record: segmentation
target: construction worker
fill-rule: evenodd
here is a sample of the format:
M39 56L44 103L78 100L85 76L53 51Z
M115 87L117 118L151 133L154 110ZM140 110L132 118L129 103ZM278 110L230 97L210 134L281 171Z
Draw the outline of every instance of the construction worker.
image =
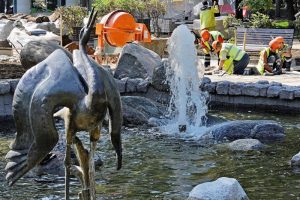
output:
M279 43L278 55L281 59L282 63L282 68L284 68L287 70L285 71L290 71L291 64L292 58L291 49L288 44L285 43L283 37L277 37L273 40Z
M249 55L244 51L240 49L236 46L234 44L228 43L221 43L217 41L214 41L212 45L213 48L215 53L219 53L220 62L219 63L219 70L224 70L226 73L231 74L244 74L245 69L249 63L250 59Z
M224 41L223 37L224 38L223 34L218 31L214 31L202 30L200 34L201 36L200 44L203 49L204 55L204 64L205 68L208 68L210 66L211 56L211 52L213 52L212 43L215 41L219 41L217 42L223 43Z
M218 13L219 11L218 7L216 5L216 1L214 1L214 5L212 7L209 5L207 0L205 0L202 2L202 6L200 10L200 30L206 29L209 30L215 30L216 24L215 17L215 13Z
M273 40L271 42L270 40L269 46L260 52L260 56L259 61L256 67L260 75L266 75L270 74L274 75L278 75L282 73L281 66L281 60L278 54L279 44L277 41Z

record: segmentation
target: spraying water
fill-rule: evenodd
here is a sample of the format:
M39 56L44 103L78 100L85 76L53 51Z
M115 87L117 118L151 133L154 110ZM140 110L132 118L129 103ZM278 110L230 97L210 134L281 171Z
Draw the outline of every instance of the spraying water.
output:
M171 133L185 132L189 134L194 134L199 133L199 129L204 128L206 121L207 106L206 103L207 93L202 92L199 88L204 74L204 67L198 60L194 42L195 37L185 25L179 25L173 32L168 42L169 61L169 65L166 70L167 80L169 83L172 95L170 101L168 111L168 115L169 120L167 125L161 127L161 131Z

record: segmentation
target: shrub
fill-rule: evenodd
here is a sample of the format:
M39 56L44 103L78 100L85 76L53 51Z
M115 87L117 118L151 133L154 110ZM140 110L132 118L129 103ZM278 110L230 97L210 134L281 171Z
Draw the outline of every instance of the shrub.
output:
M72 31L72 27L81 27L83 23L83 19L88 15L88 11L87 8L82 7L78 6L72 6L68 7L59 7L54 11L62 16L63 24L63 28L68 31L68 34L72 34L73 30Z
M270 10L273 6L273 4L272 0L242 0L240 4L239 3L239 7L241 7L248 6L251 11L255 13L256 12L262 12L264 13Z
M258 12L253 14L252 13L250 20L250 27L255 28L270 28L274 25L272 25L272 21L269 17L269 16Z

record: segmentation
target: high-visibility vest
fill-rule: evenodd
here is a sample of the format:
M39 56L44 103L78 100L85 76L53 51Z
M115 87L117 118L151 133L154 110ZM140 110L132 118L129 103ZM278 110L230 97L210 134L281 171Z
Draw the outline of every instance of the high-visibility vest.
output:
M217 31L209 31L209 32L211 35L212 36L212 40L211 41L207 41L203 42L201 39L201 44L203 48L207 48L210 52L212 48L212 43L213 41L217 41L223 43L224 39L223 41L224 36L221 32ZM208 53L205 49L204 51L207 55L209 52Z
M205 29L211 28L216 26L215 16L213 15L218 11L215 7L211 7L204 10L201 10L200 13L200 30Z
M283 62L285 60L285 56L282 54L288 51L289 47L289 45L288 44L284 44L284 47L282 49L278 50L277 50L276 54L277 52L279 56L282 60Z
M267 54L267 58L269 57L270 53L270 49L271 48L267 47L260 52L260 57L258 63L256 67L260 74L263 75L264 71L264 52L268 53Z
M222 46L222 48L220 52L220 56L226 55L226 58L223 67L225 71L229 74L232 74L234 69L233 61L238 61L242 59L242 58L245 54L246 53L234 45L230 43L223 43ZM225 60L221 58L219 58L222 60Z

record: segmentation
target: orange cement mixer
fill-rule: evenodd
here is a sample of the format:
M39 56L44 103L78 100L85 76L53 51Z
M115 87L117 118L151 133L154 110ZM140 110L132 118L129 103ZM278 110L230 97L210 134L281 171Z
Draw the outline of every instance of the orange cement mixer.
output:
M96 33L98 36L98 46L103 50L105 41L110 45L114 47L123 47L126 43L136 41L147 42L151 42L151 35L147 28L145 24L140 23L136 23L134 17L130 14L124 11L120 10L116 10L104 16L101 20L101 22L96 24Z

